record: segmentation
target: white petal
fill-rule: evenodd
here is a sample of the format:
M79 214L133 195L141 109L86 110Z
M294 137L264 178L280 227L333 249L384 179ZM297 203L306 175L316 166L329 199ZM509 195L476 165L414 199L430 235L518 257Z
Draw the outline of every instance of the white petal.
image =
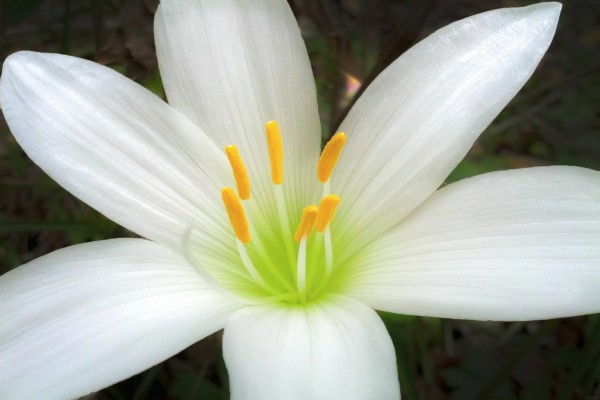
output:
M4 63L0 92L4 115L12 132L27 154L54 179L72 193L116 222L141 235L172 246L179 245L182 234L190 225L215 232L229 229L220 200L220 188L230 177L229 167L224 156L204 134L183 116L147 90L112 70L89 61L63 55L20 52L12 55ZM221 217L220 223L215 222L216 216Z
M435 193L397 228L361 255L361 260L354 260L355 274L350 294L378 309L401 313L466 319L523 320L552 318L600 312L600 172L574 167L541 167L521 170L490 173L449 185Z
M229 373L232 400L354 400L398 400L400 396L396 369L395 352L389 336L381 320L373 310L358 302L341 298L333 298L323 303L302 307L282 307L270 306L246 308L232 315L225 328L223 351Z
M320 147L320 123L317 109L315 85L307 53L297 24L287 2L283 0L249 1L232 0L162 0L155 18L155 36L159 63L169 102L191 120L200 126L221 146L235 144L239 147L252 179L253 195L266 196L267 203L271 192L268 154L265 139L265 123L273 119L280 123L285 151L285 187L289 201L294 202L294 209L300 210L310 199L307 188L316 184L316 165Z
M350 207L340 207L336 220L341 221L349 216L356 229L340 232L339 239L347 234L359 232L365 237L370 231L372 237L394 225L441 185L446 177L464 156L478 136L505 106L529 78L548 47L554 34L561 6L557 3L543 3L529 7L491 11L459 21L439 30L409 50L385 70L372 84L358 101L339 129L348 133L348 142L332 180L332 187Z
M74 246L50 254L11 271L0 278L0 392L0 398L13 400L28 399L62 400L76 398L115 383L158 363L224 326L227 317L236 306L211 289L186 262L166 248L152 242L138 239L117 239Z

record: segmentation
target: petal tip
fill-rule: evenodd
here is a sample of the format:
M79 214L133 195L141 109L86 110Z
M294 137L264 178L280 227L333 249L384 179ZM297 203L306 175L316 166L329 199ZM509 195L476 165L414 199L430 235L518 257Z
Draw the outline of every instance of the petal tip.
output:
M558 2L542 2L523 8L528 11L531 12L532 16L537 16L543 18L549 18L557 22L562 9L562 4Z
M13 53L6 58L2 66L2 76L0 82L0 87L4 86L4 83L8 82L9 78L16 76L22 76L24 72L28 71L31 66L43 64L42 57L46 56L46 54L32 51L20 51Z
M3 72L7 71L9 67L11 68L20 63L25 63L33 57L36 57L39 53L33 51L29 51L25 50L26 51L20 51L13 53L6 58L3 64Z
M2 65L2 73L0 77L0 109L6 110L12 91L16 90L14 86L15 82L24 74L24 71L27 71L29 66L36 62L42 53L30 51L19 51L9 55L4 61Z

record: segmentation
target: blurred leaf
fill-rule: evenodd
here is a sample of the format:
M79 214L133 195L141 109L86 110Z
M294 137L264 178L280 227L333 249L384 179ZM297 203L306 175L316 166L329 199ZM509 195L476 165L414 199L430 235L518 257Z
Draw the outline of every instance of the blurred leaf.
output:
M44 0L7 0L4 4L4 15L1 16L6 24L16 24L18 23L30 15L39 8L42 4Z
M157 72L157 63L153 37L153 25L154 13L158 5L158 0L126 0L121 9L118 19L119 25L108 43L96 57L96 61L104 65L115 64L126 65L130 78L144 77Z
M522 389L520 398L523 400L533 400L548 399L552 398L551 395L551 386L549 380L540 380L535 383L525 387Z
M185 373L176 377L169 391L169 395L178 400L194 400L198 399L215 400L223 400L227 399L227 394L221 389L209 381L192 373Z
M417 345L414 338L419 334L418 323L419 325L418 317L412 316L395 314L384 312L379 313L384 322L392 340L396 351L396 357L398 365L398 372L401 385L402 397L411 399L417 397L417 390L416 386L419 366L417 354Z
M480 392L482 383L490 380L494 375L499 359L499 354L492 349L484 348L471 348L457 366L446 369L442 375L447 385L453 389L450 393L450 399L455 400L472 400L476 399ZM496 393L488 400L509 400L516 399L513 386L508 380L496 388Z
M503 157L486 155L485 156L474 154L472 152L469 156L459 163L459 164L447 179L447 183L449 183L488 172L507 169L509 168L507 160Z

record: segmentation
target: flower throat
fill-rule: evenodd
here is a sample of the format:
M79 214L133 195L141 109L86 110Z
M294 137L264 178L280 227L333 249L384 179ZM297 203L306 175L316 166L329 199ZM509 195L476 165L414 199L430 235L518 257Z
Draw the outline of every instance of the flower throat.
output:
M317 167L317 178L323 185L323 194L319 205L308 205L303 209L297 229L292 233L282 187L284 179L283 168L284 157L282 137L277 122L271 121L266 124L266 138L270 163L271 179L281 233L290 237L283 237L281 242L287 257L286 261L270 259L260 238L251 234L251 225L242 202L251 198L250 180L243 161L237 147L233 145L226 146L225 151L231 167L235 181L237 193L231 188L226 187L222 189L222 199L235 236L240 260L246 271L246 278L260 289L260 297L267 301L281 301L289 303L304 303L314 300L326 291L334 269L334 258L330 227L337 207L341 200L339 196L330 193L330 179L346 141L346 135L341 132L335 134L323 149ZM261 257L260 268L256 267L246 248L251 243L266 257Z

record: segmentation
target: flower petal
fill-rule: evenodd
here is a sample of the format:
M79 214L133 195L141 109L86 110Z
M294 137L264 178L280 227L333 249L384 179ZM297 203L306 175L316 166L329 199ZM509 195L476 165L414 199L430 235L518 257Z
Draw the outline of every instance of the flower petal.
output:
M398 400L400 396L393 345L383 323L374 311L360 303L345 298L331 298L325 302L303 307L287 307L267 306L246 308L232 315L225 328L223 351L230 377L232 400L273 400L278 399L295 400L317 399L337 400L369 399L378 400Z
M118 239L79 245L60 250L35 260L0 277L0 398L13 400L39 398L56 399L76 398L115 383L158 363L224 326L226 318L236 308L233 304L211 289L186 262L166 248L152 242L138 239Z
M333 193L339 193L346 204L352 203L354 207L340 207L337 218L338 223L347 218L357 229L345 230L338 235L341 241L345 235L359 233L364 237L374 237L397 223L441 185L446 177L464 156L478 136L498 114L529 78L548 47L555 31L561 6L557 3L542 3L528 7L491 11L459 21L439 30L409 50L385 70L363 94L340 127L348 136L348 142L332 182Z
M234 144L239 147L250 173L253 195L266 196L265 202L271 201L269 162L265 137L265 123L273 119L280 123L285 151L284 186L289 201L294 203L294 209L299 210L311 200L308 188L316 186L316 172L306 173L307 168L316 167L320 147L320 123L317 109L315 84L307 53L296 21L286 1L282 0L250 1L230 0L162 0L155 18L155 37L160 68L169 102L191 120L200 126L221 146ZM266 204L267 210L274 208Z
M179 245L184 231L191 225L214 232L230 230L220 200L220 187L231 180L226 158L200 130L179 113L145 89L114 71L89 61L63 55L20 52L12 55L5 61L0 86L0 96L4 115L12 132L27 154L54 179L72 193L116 222L141 235L171 246Z
M521 320L553 318L600 312L600 195L600 172L574 167L540 167L528 169L489 173L452 184L438 191L392 232L363 253L354 263L355 275L351 280L349 294L378 309L401 313L466 319Z

